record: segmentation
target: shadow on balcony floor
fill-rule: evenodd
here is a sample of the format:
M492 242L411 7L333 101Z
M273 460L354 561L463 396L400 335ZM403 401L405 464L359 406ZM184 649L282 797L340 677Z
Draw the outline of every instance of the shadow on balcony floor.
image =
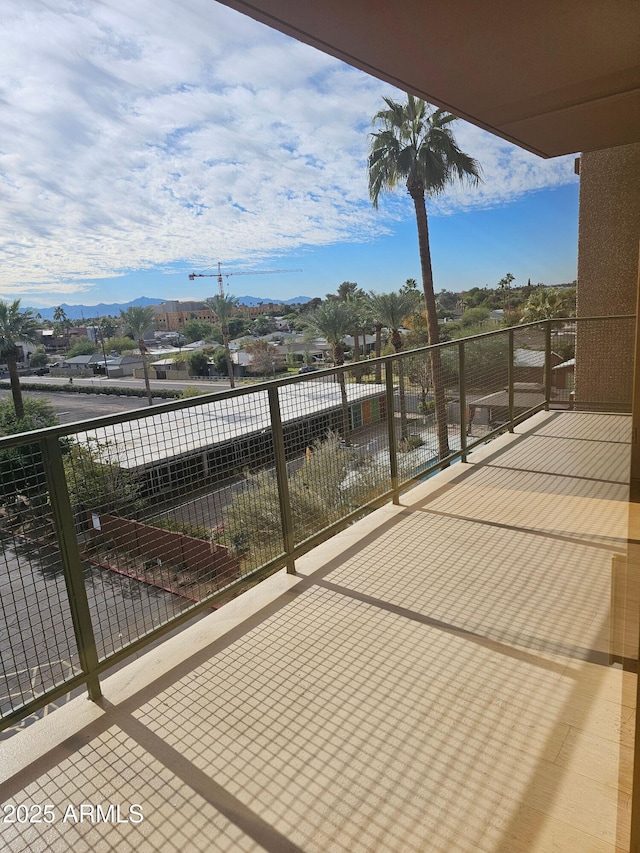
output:
M436 853L516 851L612 851L627 849L635 686L635 675L610 661L612 652L624 659L624 638L618 630L616 566L624 568L627 549L628 417L557 412L537 416L474 455L403 496L401 507L384 507L301 559L298 576L276 575L107 679L101 707L79 698L3 744L1 799L5 804L50 805L51 823L14 822L3 825L3 848L12 851L272 851L410 851Z

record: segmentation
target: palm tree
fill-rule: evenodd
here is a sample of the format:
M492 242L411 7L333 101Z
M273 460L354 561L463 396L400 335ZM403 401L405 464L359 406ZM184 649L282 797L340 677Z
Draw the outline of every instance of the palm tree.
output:
M237 299L231 295L217 294L205 301L214 314L221 327L227 370L231 388L235 387L229 342L230 340L229 321L235 312L238 304Z
M357 362L361 361L360 333L362 330L363 336L363 351L365 348L366 333L365 328L368 319L367 314L369 304L364 293L357 292L347 295L344 301L351 309L351 317L352 323L351 334L353 338L353 362ZM362 370L356 369L354 372L356 382L362 382Z
M353 326L352 312L348 303L335 300L328 300L322 304L304 320L306 324L314 334L324 337L331 346L334 365L338 367L344 364L344 339ZM344 371L339 371L337 378L340 388L342 409L343 431L343 438L346 445L350 444L349 434L350 430L350 424L349 411Z
M393 191L402 180L413 201L417 225L423 287L430 345L440 342L431 261L425 195L434 196L441 193L456 179L475 185L480 181L480 167L477 161L461 151L456 142L450 127L457 118L446 111L432 107L422 100L408 94L406 103L398 103L389 98L384 98L386 108L374 115L373 124L381 129L372 134L368 164L369 172L369 195L376 209L382 191ZM441 460L449 454L446 408L440 351L436 348L431 355L432 382L434 390L439 452Z
M390 340L397 354L402 350L402 336L399 331L404 319L413 314L417 306L416 294L408 289L400 292L382 293L383 294L370 293L369 298L373 315L376 321L387 327L391 333ZM400 415L401 425L401 441L408 438L408 423L405 398L404 377L404 361L401 357L398 361Z
M511 284L516 278L509 272L498 282L498 288L503 292L503 304L505 321L507 320L511 311Z
M148 365L146 356L147 352L147 347L144 340L144 334L153 328L154 312L152 306L143 307L139 306L132 306L125 310L120 312L122 320L125 326L125 332L133 336L137 342L142 357L144 378L146 392L149 405L153 405L153 401L149 378Z
M24 408L17 366L18 351L19 343L38 343L36 318L30 308L20 312L20 300L16 299L11 303L0 302L0 358L6 362L8 368L13 402L17 420L22 420L24 416Z
M67 349L69 348L70 334L72 323L62 306L59 306L54 309L53 316L54 323L53 328L54 334L64 338Z
M549 290L539 289L531 294L524 305L521 323L533 322L546 319L555 319L566 315L566 310L563 297L561 293L554 289Z

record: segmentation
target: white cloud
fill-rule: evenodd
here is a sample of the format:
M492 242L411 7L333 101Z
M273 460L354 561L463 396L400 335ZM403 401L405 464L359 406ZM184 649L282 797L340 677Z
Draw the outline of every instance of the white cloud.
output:
M411 215L402 196L384 202L376 214L367 198L365 162L369 121L390 87L209 0L112 0L100 4L85 0L60 0L48 5L37 0L4 0L0 101L0 285L6 293L77 292L90 286L69 281L116 275L123 270L161 267L183 259L186 266L210 267L212 260L242 261L299 247L371 239L384 232L392 219ZM435 204L438 212L502 203L529 191L574 181L568 158L544 162L461 121L456 131L461 146L483 163L485 180L479 191L453 190Z

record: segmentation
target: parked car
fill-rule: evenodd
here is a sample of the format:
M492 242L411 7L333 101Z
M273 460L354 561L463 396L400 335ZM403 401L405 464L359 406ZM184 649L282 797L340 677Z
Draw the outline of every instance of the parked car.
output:
M34 371L35 375L40 376L42 376L50 373L50 368L48 367L42 367L40 368L39 368Z
M316 371L318 368L314 365L304 365L298 370L299 374L303 374Z

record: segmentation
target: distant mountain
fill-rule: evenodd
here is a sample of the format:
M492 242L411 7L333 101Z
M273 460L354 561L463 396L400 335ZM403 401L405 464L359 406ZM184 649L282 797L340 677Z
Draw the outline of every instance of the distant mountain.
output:
M81 320L84 318L92 318L104 316L118 316L121 310L125 310L129 307L136 306L146 306L158 304L164 301L162 298L149 298L144 296L126 303L115 303L109 304L101 303L93 306L81 305L71 305L63 303L58 307L62 307L69 318L75 320ZM32 308L41 315L43 319L53 320L53 314L57 306L56 307L40 308Z
M167 300L160 298L151 298L143 296L126 303L100 303L96 305L70 305L62 302L61 306L68 317L73 320L78 320L106 316L119 316L120 311L132 306L146 306L159 304ZM276 304L289 305L311 302L311 297L305 296L300 296L285 300L269 297L259 298L251 296L237 297L239 304L250 306L257 306L262 303L267 304L272 303ZM40 314L43 319L52 320L55 307L31 308Z
M271 297L265 297L259 298L251 296L241 296L236 298L240 304L253 307L263 304L269 304L269 303L286 305L301 304L305 304L311 301L311 297L305 296L298 296L287 300L283 300Z

